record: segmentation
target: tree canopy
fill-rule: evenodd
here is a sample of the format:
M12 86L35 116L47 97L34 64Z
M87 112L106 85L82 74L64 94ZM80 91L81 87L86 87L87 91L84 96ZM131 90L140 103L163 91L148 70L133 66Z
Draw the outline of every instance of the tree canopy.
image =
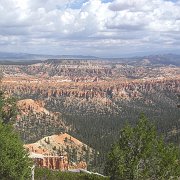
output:
M28 179L28 178L30 174L30 169L31 163L20 139L17 133L11 123L10 123L14 117L15 118L16 111L15 107L15 103L16 102L11 99L7 98L7 100L4 96L1 92L0 99L0 179L5 180L13 180Z
M165 179L177 179L180 175L180 154L179 149L171 144L166 144L161 136L160 138L156 131L155 126L148 121L144 115L141 116L135 128L127 125L121 130L119 139L112 147L107 160L105 169L105 173L110 176L114 180L122 180L126 179L127 180L154 179L158 180Z

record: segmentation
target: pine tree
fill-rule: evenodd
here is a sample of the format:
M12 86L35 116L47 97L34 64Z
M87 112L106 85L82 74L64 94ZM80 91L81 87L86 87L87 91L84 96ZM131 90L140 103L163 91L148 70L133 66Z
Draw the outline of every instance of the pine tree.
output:
M15 101L11 98L5 98L2 92L0 95L0 179L5 180L15 180L28 179L30 176L30 172L31 162L24 148L23 149L23 144L20 139L17 133L12 125L13 120L15 119L16 113L16 105Z
M136 127L132 127L128 125L122 130L121 130L119 139L117 143L113 145L110 153L109 153L105 169L105 173L110 176L114 180L124 180L124 179L128 180L155 179L159 180L163 179L175 179L180 177L180 172L179 161L180 163L179 155L180 155L179 151L176 147L171 144L165 144L162 138L157 135L155 128L145 117L146 116L142 115Z
M30 169L31 163L26 152L23 147L23 145L19 137L13 128L12 125L2 124L4 123L0 122L0 176L2 180L13 180L28 179L28 178L30 174Z

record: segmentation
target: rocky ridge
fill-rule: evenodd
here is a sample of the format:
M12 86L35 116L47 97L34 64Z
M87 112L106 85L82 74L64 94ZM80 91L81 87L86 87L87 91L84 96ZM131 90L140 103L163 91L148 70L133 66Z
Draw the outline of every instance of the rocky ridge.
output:
M25 144L24 146L28 151L30 154L35 153L35 154L39 154L47 156L51 156L60 157L62 156L67 157L68 162L68 166L71 168L77 168L81 165L84 164L85 168L87 167L87 162L89 165L93 158L95 152L94 149L93 149L75 138L66 133L60 133L62 134L47 136L41 139L34 143L30 144Z

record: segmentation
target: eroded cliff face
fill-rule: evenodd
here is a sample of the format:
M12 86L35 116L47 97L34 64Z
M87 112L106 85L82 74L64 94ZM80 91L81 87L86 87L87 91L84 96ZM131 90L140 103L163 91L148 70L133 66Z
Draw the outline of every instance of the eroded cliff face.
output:
M44 79L36 81L37 80L21 80L15 78L11 80L5 78L3 82L3 87L6 92L15 96L23 98L42 99L44 102L45 107L49 104L54 104L55 107L57 103L62 105L61 106L70 110L78 111L79 108L85 111L92 111L94 110L98 112L109 111L113 108L115 111L119 111L116 107L115 102L119 100L131 101L137 99L142 99L146 98L146 94L155 94L161 92L168 92L174 94L180 93L180 77L175 77L173 78L164 78L132 80L124 80L126 81L118 80L112 80L112 82L103 81L99 82L84 83L80 82L58 82ZM51 111L54 107L51 105Z
M36 77L39 79L44 78L48 78L52 80L67 82L95 82L103 80L107 81L113 79L122 78L131 79L146 78L169 77L169 75L173 76L179 75L179 66L170 66L160 65L156 66L146 63L145 64L140 62L139 65L131 63L129 64L125 62L124 63L107 61L89 60L47 60L40 63L28 65L0 65L0 70L3 71L5 77L15 76L18 77L28 77L30 80L32 77ZM150 62L147 60L143 60L143 62Z
M110 99L114 97L125 98L136 98L141 97L141 92L152 92L157 89L161 91L166 90L176 93L180 92L179 91L180 76L172 79L168 78L140 80L126 80L122 82L122 80L118 80L110 82L84 83L65 83L42 80L37 81L32 79L31 81L25 80L16 79L10 80L5 78L2 85L4 90L8 93L17 95L22 96L26 96L31 95L38 96L43 98L60 97L75 97L85 99L87 100L95 98L104 98L109 97Z

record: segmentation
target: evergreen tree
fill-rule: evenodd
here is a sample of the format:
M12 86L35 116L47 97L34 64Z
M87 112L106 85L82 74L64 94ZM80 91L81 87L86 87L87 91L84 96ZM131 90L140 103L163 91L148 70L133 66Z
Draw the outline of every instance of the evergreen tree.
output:
M13 101L10 98L6 99L1 92L0 99L0 179L5 180L19 180L23 179L24 180L29 178L30 177L30 173L31 161L30 161L21 141L17 133L14 129L12 125L12 121L15 117L16 112L15 105L15 101Z
M114 144L108 156L105 169L105 173L110 176L114 180L125 180L123 179L129 180L154 179L158 180L165 179L176 179L180 176L179 155L179 151L176 147L171 144L165 144L162 138L157 135L155 128L152 124L148 122L148 121L143 114L139 119L137 126L133 128L128 125L120 132L120 136L118 142Z

